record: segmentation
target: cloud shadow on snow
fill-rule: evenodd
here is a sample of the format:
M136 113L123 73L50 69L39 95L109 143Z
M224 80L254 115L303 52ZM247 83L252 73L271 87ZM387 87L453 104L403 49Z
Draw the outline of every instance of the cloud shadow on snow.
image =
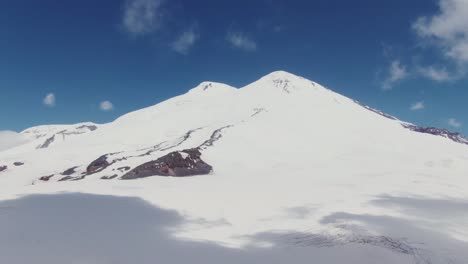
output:
M138 198L106 196L74 193L76 194L32 195L17 199L0 202L0 257L2 263L17 264L31 263L38 264L57 264L68 263L72 264L185 263L233 263L387 263L414 263L406 254L396 254L386 249L365 245L350 245L335 247L302 247L277 245L266 249L255 248L233 249L206 242L181 241L173 238L170 232L187 221L175 211L157 208ZM252 236L253 240L275 243L284 239L276 234L266 233Z
M394 208L409 214L424 217L430 217L431 219L450 218L468 217L468 201L448 199L419 198L417 197L402 197L383 195L370 202L373 204L381 207Z
M392 209L402 213L404 217L398 217L385 215L355 214L344 212L337 212L324 217L321 221L322 224L335 226L359 235L355 238L347 238L353 243L369 243L379 246L388 247L388 244L373 240L376 236L371 234L376 234L383 235L405 245L410 246L411 250L411 254L415 255L416 263L426 263L430 264L441 263L465 263L468 258L468 243L457 239L436 228L438 227L455 223L461 224L466 223L468 214L468 202L460 200L401 197L383 195L374 200L370 201L372 205L387 209Z

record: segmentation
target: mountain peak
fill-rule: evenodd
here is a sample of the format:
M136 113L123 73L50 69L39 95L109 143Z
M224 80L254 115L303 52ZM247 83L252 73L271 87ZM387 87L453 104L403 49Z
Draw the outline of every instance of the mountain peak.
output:
M263 90L269 90L274 89L283 92L287 94L293 93L300 90L306 90L310 88L316 89L321 86L316 83L305 78L285 71L275 71L271 73L264 76L255 82L246 86L247 87L257 87L254 89Z
M189 90L189 93L203 93L210 92L208 93L217 92L230 92L238 90L234 87L230 86L226 84L208 81L204 81L195 87Z
M300 77L292 73L286 71L280 70L276 70L278 71L274 71L264 76L265 77L271 76L274 77Z
M280 71L275 71L268 74L261 78L261 80L277 80L290 81L304 79L304 78L291 73L285 71L279 70Z

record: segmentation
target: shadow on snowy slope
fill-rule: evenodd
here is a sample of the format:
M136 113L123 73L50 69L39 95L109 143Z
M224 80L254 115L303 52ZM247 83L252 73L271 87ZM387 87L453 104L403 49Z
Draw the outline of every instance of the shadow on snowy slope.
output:
M468 224L468 202L445 199L436 199L401 197L383 195L372 201L373 205L400 213L403 217L395 217L384 215L354 214L343 212L334 213L323 218L321 224L330 225L341 228L357 235L345 237L351 243L363 243L405 252L414 256L416 263L434 264L439 263L467 263L468 257L468 243L457 239L447 234L442 230L450 230L454 233L462 234ZM371 234L384 234L386 237L376 236Z
M383 207L396 209L408 214L423 217L430 217L431 220L437 220L446 219L452 221L455 219L462 217L468 220L468 201L448 199L421 198L415 197L402 197L383 195L372 201L371 202L372 204Z
M58 194L56 195L34 195L12 200L0 202L0 254L2 263L17 264L31 263L40 264L60 264L65 263L76 264L183 263L299 263L414 263L414 259L405 254L399 254L386 249L368 245L351 244L334 247L305 247L280 245L284 242L284 237L271 234L263 234L253 238L259 241L279 242L276 247L265 249L255 248L233 249L212 243L183 241L172 238L170 231L187 222L177 212L159 209L137 198L92 195L84 194Z

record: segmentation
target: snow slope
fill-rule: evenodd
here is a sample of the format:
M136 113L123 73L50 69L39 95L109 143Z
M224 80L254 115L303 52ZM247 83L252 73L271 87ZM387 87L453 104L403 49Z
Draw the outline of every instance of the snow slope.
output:
M386 263L468 263L468 148L463 137L446 131L421 129L358 103L309 80L279 70L270 74L253 83L238 89L221 83L205 82L183 94L151 107L127 114L108 124L81 124L70 126L45 126L28 129L22 133L31 137L32 142L0 152L0 166L6 165L7 169L0 173L0 199L7 200L35 194L74 192L140 198L163 210L174 210L185 220L170 230L172 239L210 242L225 248L250 249L254 248L303 247L311 249L292 262L302 263L308 258L329 250L333 253L322 258L323 263L345 263L350 251L362 263L375 263L376 259ZM214 168L211 174L192 177L150 177L132 180L120 180L123 175L140 165L157 159L175 151L187 158L182 150L200 148L202 160ZM106 166L90 172L90 164L97 160L106 160ZM15 162L25 163L15 167Z

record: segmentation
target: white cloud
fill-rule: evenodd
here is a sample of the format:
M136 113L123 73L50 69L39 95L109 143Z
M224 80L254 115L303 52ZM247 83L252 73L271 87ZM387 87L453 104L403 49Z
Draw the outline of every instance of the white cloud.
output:
M184 55L188 54L188 53L190 49L195 43L199 38L199 34L195 32L197 31L193 28L182 33L176 41L171 44L172 49L179 53Z
M23 144L27 142L27 138L19 133L12 131L0 131L0 151L2 151L19 145Z
M101 102L100 105L100 109L103 111L109 111L113 110L114 107L112 103L111 102L106 100L106 101Z
M414 111L421 110L425 108L424 102L420 101L422 102L417 102L413 103L410 107L410 110Z
M382 85L382 89L385 90L390 90L393 88L394 84L404 79L408 76L408 72L405 66L401 64L399 60L394 60L390 65L388 72L388 76L384 81Z
M137 35L141 35L149 33L155 31L160 25L161 18L162 16L161 7L163 0L126 0L124 8L123 25L125 29L130 33Z
M231 43L232 46L247 51L254 51L258 48L255 42L243 33L241 32L228 32L226 40Z
M454 118L449 118L448 123L451 126L456 128L460 128L462 125L463 124Z
M50 93L46 95L43 100L44 105L51 107L55 106L55 102L56 100L55 95L54 93Z
M437 46L442 48L442 51L445 56L458 63L468 63L468 0L439 0L439 5L440 11L437 15L419 17L413 25L413 28L420 37L435 42Z
M453 78L448 71L444 68L437 68L433 66L429 66L427 67L420 67L418 70L421 75L432 80L440 82L449 81L453 79Z

